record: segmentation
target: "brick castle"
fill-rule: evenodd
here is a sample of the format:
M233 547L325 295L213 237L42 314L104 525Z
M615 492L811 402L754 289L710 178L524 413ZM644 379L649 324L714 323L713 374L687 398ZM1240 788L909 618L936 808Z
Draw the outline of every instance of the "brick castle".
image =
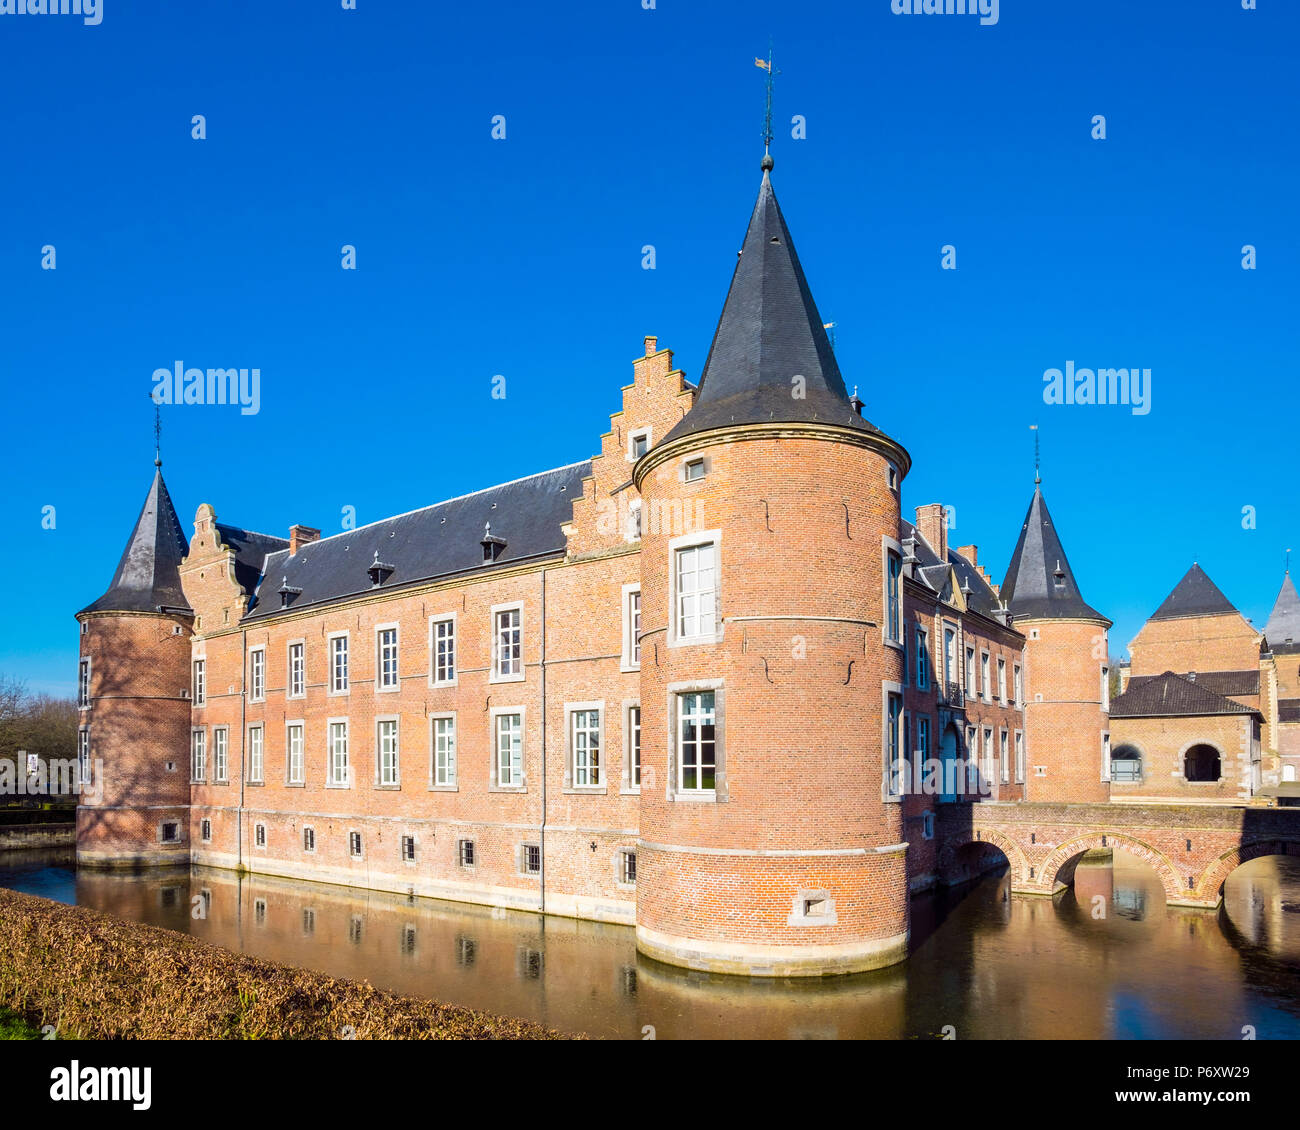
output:
M1037 482L1003 583L991 580L973 545L949 546L946 509L937 503L900 513L909 453L863 416L863 402L847 391L773 190L765 157L761 187L708 358L695 386L650 336L594 458L326 537L300 524L278 538L226 524L204 503L187 538L158 469L108 592L79 613L82 777L101 765L97 790L77 809L78 864L126 868L190 863L635 925L642 952L673 964L771 977L858 971L901 961L907 948L910 893L946 879L943 829L979 804L1269 804L1300 767L1300 603L1288 576L1266 630L1255 631L1195 566L1134 641L1124 693L1111 702L1107 618L1085 602Z

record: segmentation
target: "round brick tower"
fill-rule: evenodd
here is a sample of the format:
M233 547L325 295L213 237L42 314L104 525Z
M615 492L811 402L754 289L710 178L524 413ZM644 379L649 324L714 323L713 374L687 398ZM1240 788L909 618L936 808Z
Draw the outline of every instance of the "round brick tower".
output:
M899 562L899 486L910 462L902 447L866 421L848 396L772 189L765 158L762 186L693 408L634 468L643 500L641 697L643 770L638 857L637 940L643 954L675 965L748 975L793 976L862 971L903 959L908 935L908 886L900 807L888 771L888 695L902 683L902 652L886 638L901 622L901 572L889 583L889 560ZM891 630L890 593L897 593L897 622Z
M89 761L89 779L83 783L77 811L77 860L80 867L135 867L188 862L190 685L190 643L192 616L181 589L178 567L188 547L159 469L107 593L76 615L80 625L80 716L82 765Z
M1013 618L1014 627L1025 635L1025 719L1028 771L1025 799L1032 801L1106 802L1110 795L1108 753L1109 718L1105 685L1110 621L1084 601L1036 478L1035 491L1000 594Z

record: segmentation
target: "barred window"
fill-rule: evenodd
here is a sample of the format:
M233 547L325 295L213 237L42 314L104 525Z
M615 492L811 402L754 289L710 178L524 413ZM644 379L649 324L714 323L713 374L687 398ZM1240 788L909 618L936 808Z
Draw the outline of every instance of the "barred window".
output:
M411 835L403 835L401 838L401 851L403 862L414 862L416 858L416 844L415 837Z
M620 855L620 881L625 884L636 885L636 852L628 850L623 850Z
M259 847L265 847L267 835L266 830L266 824L259 823L255 825L254 834L255 846Z
M474 866L475 858L475 846L472 840L463 839L458 842L458 857L460 866L465 867L470 867Z
M540 874L541 868L541 849L539 845L533 844L523 844L521 851L521 869L526 874L533 875Z

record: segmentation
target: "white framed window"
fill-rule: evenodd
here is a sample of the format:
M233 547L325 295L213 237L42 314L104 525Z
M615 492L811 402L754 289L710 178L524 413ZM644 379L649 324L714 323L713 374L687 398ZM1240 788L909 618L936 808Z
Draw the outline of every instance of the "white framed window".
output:
M629 704L625 711L625 745L626 749L625 778L627 786L631 789L639 790L641 785L641 708L639 704Z
M206 705L205 659L200 658L193 661L192 670L192 695L194 706L200 706Z
M350 774L347 719L330 719L327 724L328 746L328 760L327 787L350 787Z
M678 720L678 791L686 793L713 793L716 789L717 759L717 724L715 691L701 691L677 694Z
M990 675L990 656L988 651L982 651L980 657L980 669L981 693L984 701L988 703L992 701L992 687Z
M578 704L566 704L566 712L569 717L569 781L572 788L598 788L604 786L602 755L603 740L601 703L582 703Z
M1109 731L1101 733L1101 780L1108 783L1111 779L1111 743Z
M1005 728L1000 730L999 737L1000 779L1002 783L1009 783L1011 770L1009 750L1009 733Z
M1013 688L1015 705L1019 708L1023 708L1024 703L1023 692L1023 683L1021 666L1018 664L1013 664Z
M1003 705L1006 705L1008 701L1007 694L1007 680L1006 661L1005 657L999 656L997 662L998 698Z
M986 727L983 731L983 777L990 782L994 780L995 769L994 764L994 733L992 729Z
M891 539L886 539L889 546L885 553L885 637L886 641L903 647L902 556Z
M928 640L928 632L922 628L918 628L916 632L916 687L921 690L928 690L930 681L930 662Z
M77 701L79 709L90 706L90 690L91 658L84 657L79 660L78 679L78 692Z
M1016 730L1014 734L1015 760L1015 782L1024 783L1025 779L1026 759L1025 740L1023 731Z
M901 798L906 784L906 767L904 743L904 726L903 697L897 684L885 684L886 688L894 688L885 690L884 717L885 733L884 738L886 795L890 798Z
M303 852L314 853L316 849L315 829L311 826L304 826L303 831Z
M456 761L456 715L450 714L436 715L431 718L433 759L432 772L432 783L435 788L455 788L457 784Z
M624 849L619 854L619 876L618 881L625 886L636 886L636 851Z
M412 863L416 862L416 837L410 834L406 834L401 836L401 857L403 862L408 863Z
M965 672L966 692L968 697L973 698L977 697L975 647L967 646L965 657L966 668Z
M892 491L897 492L899 488L899 476L897 466L891 462L887 464L886 475L888 488Z
M260 724L248 727L248 783L262 784L264 780L264 727Z
M706 537L678 547L676 538L671 544L674 642L716 641L718 635L717 612L718 584L718 542Z
M400 687L398 660L399 652L399 633L397 624L385 624L376 626L376 690L380 692L398 691Z
M524 679L524 670L522 658L522 604L513 604L506 606L494 606L492 610L493 626L493 668L490 681L518 681Z
M90 733L89 727L84 726L78 729L78 786L85 786L91 782L91 756Z
M191 779L195 782L204 782L206 778L206 732L201 729L193 729L191 735Z
M524 783L523 760L523 712L519 709L504 709L499 712L494 711L492 720L494 747L493 772L496 788L521 788Z
M683 479L687 482L695 482L703 479L707 472L706 459L702 457L688 459L683 465Z
M641 598L640 584L629 584L622 587L622 633L623 641L621 670L626 671L638 670L640 666Z
M652 429L648 427L631 430L628 434L628 445L627 458L628 462L634 462L647 453L652 443Z
M349 833L349 853L351 858L355 859L359 859L363 857L363 843L361 831L351 830Z
M250 702L261 702L265 700L266 692L265 665L265 646L249 649L249 674Z
M397 718L381 718L376 721L376 743L377 749L376 780L379 787L396 787L400 784L399 763L399 724Z
M305 698L305 641L295 641L288 644L288 698Z
M330 671L329 676L329 694L334 695L347 694L349 689L349 633L343 632L332 634L329 638Z
M457 854L459 867L467 868L471 868L475 866L475 844L473 840L466 839L462 839L457 842Z
M452 686L457 684L456 650L456 615L430 617L430 658L431 686Z
M1109 712L1110 708L1110 672L1109 667L1102 665L1100 672L1100 693L1101 709L1105 712Z
M304 762L304 741L305 725L303 721L291 721L286 724L286 783L290 785L301 785L305 783Z

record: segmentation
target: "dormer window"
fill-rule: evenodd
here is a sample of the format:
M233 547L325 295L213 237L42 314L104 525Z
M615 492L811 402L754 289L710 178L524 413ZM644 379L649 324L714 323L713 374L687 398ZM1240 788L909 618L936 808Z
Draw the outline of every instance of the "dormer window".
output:
M374 558L367 571L374 588L381 585L395 572L395 566L380 561L376 549Z
M281 607L284 608L288 607L296 597L302 593L302 587L290 586L287 583L287 578L283 578L281 587L277 590L281 600Z
M1059 560L1058 560L1056 569L1053 574L1054 582L1056 589L1062 589L1065 587L1065 579L1066 575Z
M481 542L483 553L482 561L491 562L496 560L504 549L507 543L505 539L492 534L490 522L485 524L485 534Z

